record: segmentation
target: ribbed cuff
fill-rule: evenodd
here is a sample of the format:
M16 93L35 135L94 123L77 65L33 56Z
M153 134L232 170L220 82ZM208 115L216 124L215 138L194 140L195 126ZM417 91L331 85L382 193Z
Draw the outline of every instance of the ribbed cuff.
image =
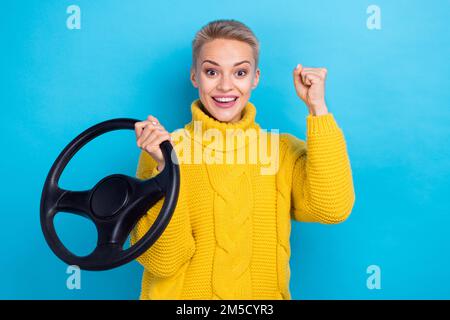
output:
M307 117L307 135L320 135L325 134L332 133L339 130L339 128L336 122L332 113L328 113L324 115L314 116L310 114Z

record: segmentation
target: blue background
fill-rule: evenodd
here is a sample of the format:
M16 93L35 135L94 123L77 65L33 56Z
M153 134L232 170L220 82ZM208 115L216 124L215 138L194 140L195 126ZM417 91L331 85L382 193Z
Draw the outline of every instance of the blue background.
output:
M81 272L81 290L67 290L66 265L52 254L42 235L39 222L39 205L43 184L53 162L65 146L79 133L98 122L120 117L143 119L149 114L155 115L170 132L191 120L190 104L199 94L189 81L192 37L204 25L213 19L232 18L245 22L261 41L261 81L250 99L257 107L257 120L264 129L276 128L305 140L307 107L296 95L292 80L292 70L299 62L306 66L327 68L326 98L328 106L345 134L353 172L356 200L352 215L345 223L338 225L304 224L292 223L291 289L292 299L413 299L450 298L449 201L450 46L448 14L450 7L449 1L282 1L98 1L2 1L0 22L1 42L0 78L1 84L1 194L0 299L138 299L142 269L137 262L106 272ZM88 144L70 162L60 180L60 187L75 190L89 189L104 176L115 173L134 175L139 154L133 130L111 132ZM84 219L70 215L59 215L56 226L67 246L79 254L88 253L95 243L94 226ZM81 31L66 28L67 8L72 3L81 7ZM368 30L366 8L372 4L381 7L381 30ZM369 290L366 284L370 264L381 267L381 290Z

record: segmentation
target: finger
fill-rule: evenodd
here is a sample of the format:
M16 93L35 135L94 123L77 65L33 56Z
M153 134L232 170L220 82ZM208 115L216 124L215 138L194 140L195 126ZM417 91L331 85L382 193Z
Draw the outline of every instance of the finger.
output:
M164 132L167 132L163 129L158 127L155 127L144 136L141 142L141 146L150 143L159 135L164 134Z
M306 74L310 73L315 74L324 79L325 79L326 75L326 71L323 70L318 68L314 68L309 70L308 69L304 69L302 70L302 74Z
M308 82L306 78L306 74L303 73L301 74L300 75L302 83L306 86L308 86L311 84L309 83Z
M310 78L308 78L308 75L312 73L304 72L306 71L302 70L301 75L302 82L306 85L309 86L313 83L310 82Z
M154 154L160 149L159 146L147 144L147 145L141 148L141 149L146 151L152 154L152 155Z
M146 127L150 124L151 124L151 121L145 120L144 121L136 122L135 125L135 130L136 138L138 139L141 135Z
M318 68L310 67L303 67L303 70L308 71L314 70L322 72L327 72L327 68L323 67L316 67Z
M321 72L325 72L326 74L328 70L326 69L328 68L322 67L316 67L318 68L310 67L303 67L303 70L308 71L315 70Z
M159 120L155 117L151 115L150 114L147 118L148 120L152 122L152 123L156 125L157 124L159 124Z
M154 144L158 145L158 146L164 141L169 141L169 143L171 138L169 133L165 133L167 134L163 134L156 137L153 143Z
M170 140L170 136L168 133L164 133L162 134L158 134L153 137L148 139L148 141L144 142L144 148L148 148L150 146L159 146L162 142L166 140Z
M141 146L144 147L152 142L158 133L158 129L157 128L153 128L149 133L144 136L141 142Z
M304 75L305 83L308 85L310 85L318 83L323 82L323 78L320 76L316 74L312 73L307 73Z
M140 138L139 137L142 133L142 132L149 123L152 123L153 125L157 125L159 124L159 120L155 117L151 115L149 115L146 120L138 122L135 123L135 130L136 138Z
M296 88L300 88L300 89L303 93L305 89L306 91L306 87L304 84L301 79L301 74L303 67L300 63L298 66L293 72L294 83Z
M147 123L147 124L143 129L141 133L136 142L139 147L142 147L142 143L146 140L149 134L152 133L153 127Z
M159 129L158 127L150 123L147 123L147 124L140 136L137 140L137 144L142 146L142 144L149 136L153 131Z
M135 127L135 131L136 139L138 139L142 133L147 123L146 121L138 121L140 122L136 122L134 126Z
M306 76L309 73L311 73L311 71L306 72L304 67L301 67L298 71L297 69L297 73L299 73L298 77L295 78L299 81L297 82L301 88L302 89L307 89L307 87L311 85L310 79L309 81ZM311 69L310 67L309 69Z
M152 116L149 116L147 121L152 125L155 127L157 127L161 128L165 130L164 126L160 123L159 123L158 119Z

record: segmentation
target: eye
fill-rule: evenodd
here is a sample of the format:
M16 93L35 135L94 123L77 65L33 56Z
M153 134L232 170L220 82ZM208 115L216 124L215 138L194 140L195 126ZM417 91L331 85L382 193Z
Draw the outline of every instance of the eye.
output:
M214 73L215 74L216 71L213 69L208 69L205 71L207 75L214 75L210 73L209 74L210 71Z
M247 71L243 69L241 71L240 69L237 73L239 74L240 72L242 76L243 76L247 75ZM245 75L242 75L242 71L244 74Z
M214 76L216 74L216 70L212 69L206 69L205 72L208 76ZM245 77L243 76L247 75L247 70L243 69L242 69L238 71L237 72L238 76L241 77Z

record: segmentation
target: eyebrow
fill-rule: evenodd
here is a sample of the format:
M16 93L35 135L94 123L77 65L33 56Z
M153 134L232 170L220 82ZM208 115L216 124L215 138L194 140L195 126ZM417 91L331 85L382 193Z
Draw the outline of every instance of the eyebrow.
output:
M202 63L202 64L206 62L208 62L217 66L221 66L218 63L211 60L204 60ZM247 63L251 64L251 62L247 60L243 60L245 61L238 62L233 65L236 66L247 62Z

